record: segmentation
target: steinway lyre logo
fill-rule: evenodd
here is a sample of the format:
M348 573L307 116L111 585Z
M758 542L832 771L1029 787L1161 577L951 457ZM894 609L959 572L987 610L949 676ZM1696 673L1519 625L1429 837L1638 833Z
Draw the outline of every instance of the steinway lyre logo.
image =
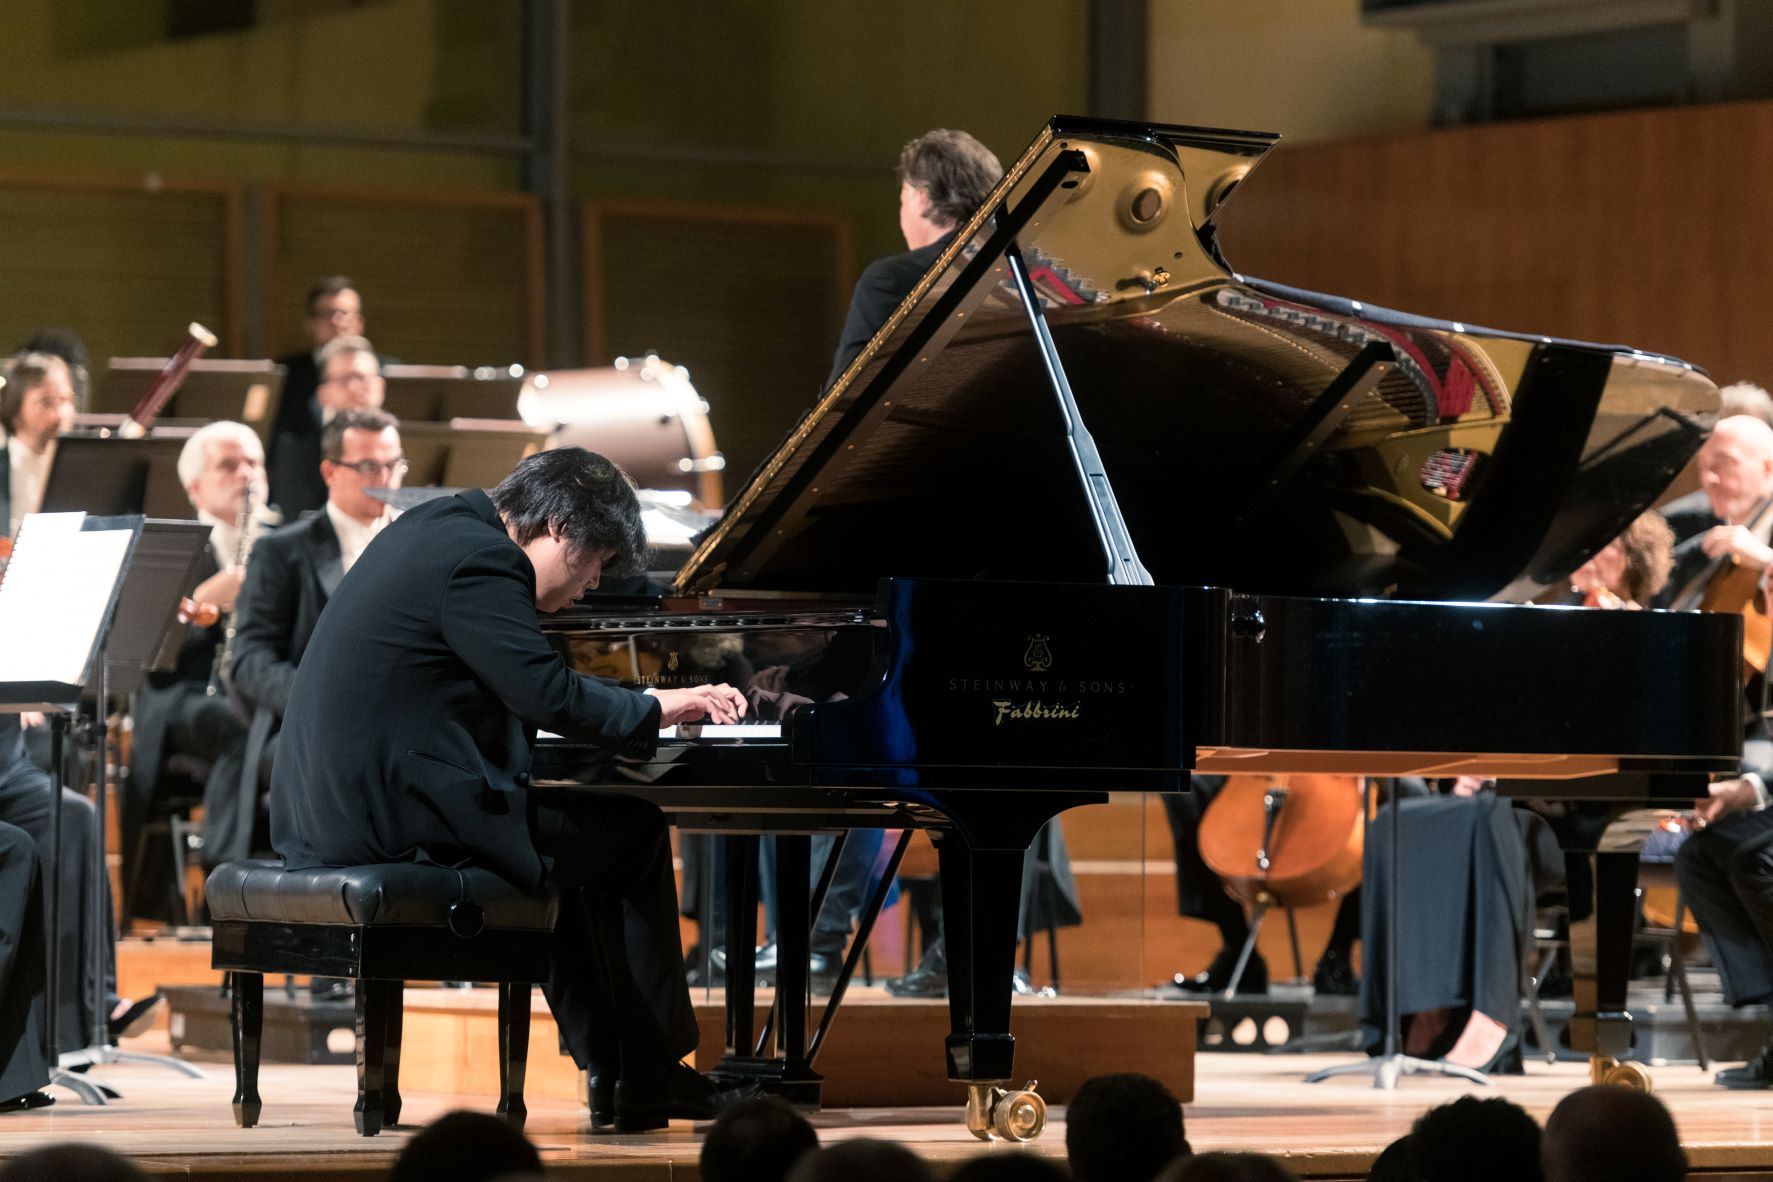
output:
M678 671L679 667L679 653L673 649L668 655L667 662L667 671L674 673Z
M1023 665L1031 672L1044 672L1052 665L1053 659L1048 643L1049 637L1044 635L1029 635L1027 638L1028 644L1023 656Z

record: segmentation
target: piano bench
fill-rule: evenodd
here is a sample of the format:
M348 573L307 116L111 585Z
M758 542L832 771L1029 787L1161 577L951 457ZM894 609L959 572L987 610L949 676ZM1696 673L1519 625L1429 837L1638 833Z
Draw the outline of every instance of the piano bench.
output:
M482 868L460 870L408 863L292 870L275 861L240 861L220 865L208 876L207 893L213 926L212 967L226 970L231 980L236 1089L232 1107L239 1127L255 1126L262 1108L257 1086L263 1011L263 975L273 973L340 977L356 980L357 1132L368 1137L398 1122L401 1105L398 1084L404 982L412 979L498 983L502 1088L497 1111L518 1128L527 1116L522 1096L526 1066L531 985L546 980L558 902L551 894L527 894Z

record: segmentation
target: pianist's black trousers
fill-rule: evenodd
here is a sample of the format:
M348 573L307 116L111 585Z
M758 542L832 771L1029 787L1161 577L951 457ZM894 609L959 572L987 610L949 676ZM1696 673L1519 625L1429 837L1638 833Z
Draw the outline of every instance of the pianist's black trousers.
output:
M673 866L667 824L659 808L638 798L531 790L531 831L551 881L561 892L550 977L543 988L566 1048L579 1066L601 1076L662 1085L668 1068L697 1046L699 1035L684 974Z
M1675 856L1676 877L1721 976L1725 997L1733 1006L1773 1003L1773 809L1732 815L1690 835Z
M0 822L0 1101L11 1100L44 1087L48 1082L48 1066L44 1045L46 990L44 919L41 873L33 840L20 828Z

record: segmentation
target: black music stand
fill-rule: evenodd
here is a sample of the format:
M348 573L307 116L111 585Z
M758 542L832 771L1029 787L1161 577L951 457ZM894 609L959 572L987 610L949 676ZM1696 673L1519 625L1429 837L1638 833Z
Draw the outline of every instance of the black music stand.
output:
M281 393L285 369L271 360L198 359L192 362L180 387L160 413L159 419L176 418L207 421L226 419L244 422L266 435ZM146 390L167 364L167 358L111 358L95 392L94 410L127 413L133 410Z
M212 529L198 521L149 519L144 522L118 596L114 618L101 649L95 684L89 684L83 698L94 702L95 795L96 825L101 835L107 831L108 789L108 703L112 694L130 694L140 688L168 636L173 635L179 597L189 585ZM175 1057L121 1049L110 1042L101 979L95 974L89 981L88 1011L91 1019L86 1048L61 1054L61 1067L127 1062L162 1066L192 1078L206 1078L200 1068ZM87 918L88 952L94 964L102 963L104 941L110 936L102 911ZM93 899L111 888L102 858L98 859Z
M48 901L45 1057L50 1066L50 1084L68 1087L85 1103L103 1106L115 1091L63 1069L59 1052L60 910L59 867L63 849L63 758L70 716L77 710L89 678L103 671L102 653L131 557L143 528L140 517L92 518L83 514L34 514L26 517L0 590L0 713L41 711L49 715L51 727L51 847L59 872L45 877Z
M145 515L167 519L189 519L194 516L187 494L177 475L177 460L185 444L186 437L153 435L135 439L66 435L59 438L41 504L42 513L85 512L100 516Z
M445 422L457 418L500 419L517 419L517 399L525 378L520 367L484 367L473 371L461 366L442 366L389 364L382 368L385 386L383 408L401 419L404 424L411 421Z
M402 446L409 465L409 484L418 485L491 488L500 482L522 459L545 446L547 434L515 420L494 424L486 420L457 423L412 422L403 420L400 429Z

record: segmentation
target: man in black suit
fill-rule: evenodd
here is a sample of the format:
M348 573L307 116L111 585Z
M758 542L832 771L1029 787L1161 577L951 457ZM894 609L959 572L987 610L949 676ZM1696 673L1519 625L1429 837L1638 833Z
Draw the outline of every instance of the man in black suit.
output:
M247 731L225 694L209 692L225 630L220 622L210 626L189 625L171 670L151 672L136 698L131 758L122 803L122 847L125 883L138 885L128 902L129 914L145 914L144 903L162 893L145 889L146 869L135 867L139 837L170 756L185 755L206 786L238 784ZM201 428L188 439L178 459L178 474L198 518L211 526L210 542L198 558L197 585L189 595L196 603L213 605L224 617L234 609L241 582L241 530L249 497L262 506L265 493L262 446L253 430L238 422L218 421Z
M865 268L854 289L827 385L834 383L953 240L959 226L976 212L1004 173L997 156L964 130L935 129L904 145L899 162L901 229L908 251L878 259Z
M332 338L321 350L318 358L319 378L313 401L313 414L297 429L284 430L275 435L272 442L271 499L288 521L321 507L327 499L327 487L320 476L321 436L326 424L341 411L354 407L380 409L384 399L385 389L378 357L369 341L359 336L343 335Z
M236 789L206 793L205 863L212 865L249 856L254 848L259 787L274 757L277 730L287 706L297 668L327 600L371 540L393 519L388 505L367 494L367 489L397 487L406 468L396 418L380 410L353 408L336 415L322 432L320 471L329 493L324 510L261 537L252 548L237 607L230 673L233 691L250 718L241 778Z
M281 462L278 451L279 442L285 435L306 436L317 440L322 411L316 397L321 378L320 353L329 342L339 336L362 336L365 330L361 296L350 277L335 274L316 281L306 293L303 327L311 346L277 359L285 371L279 402L273 416L269 433L269 475L273 504L282 505ZM295 473L296 480L310 480L313 474L303 471ZM286 511L287 520L294 520L301 510Z
M638 503L626 474L601 455L565 447L526 458L491 494L471 489L408 511L383 531L331 597L308 642L291 691L271 783L271 837L291 868L402 862L482 866L527 889L560 888L561 907L550 979L544 988L566 1047L590 1077L593 1128L658 1129L671 1117L707 1117L733 1097L679 1062L699 1041L682 965L668 828L658 808L636 798L531 788L527 771L538 726L638 758L654 752L660 727L705 716L731 723L744 713L744 698L727 684L638 692L575 672L541 632L536 614L564 609L611 572L638 569L645 546Z

